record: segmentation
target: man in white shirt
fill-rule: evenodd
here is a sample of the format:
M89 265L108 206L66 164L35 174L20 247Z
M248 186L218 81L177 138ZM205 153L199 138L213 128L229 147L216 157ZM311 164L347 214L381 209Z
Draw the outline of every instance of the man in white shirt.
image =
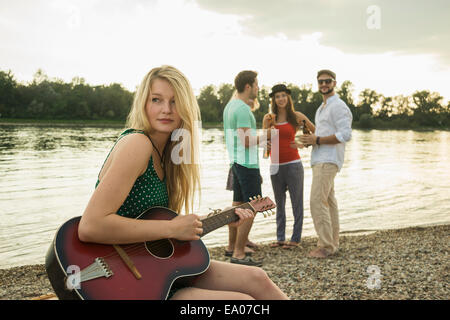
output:
M317 248L309 253L309 257L324 258L335 253L339 246L339 219L337 202L334 193L334 179L337 173L342 167L344 160L345 145L351 138L352 113L346 104L335 94L336 80L336 74L329 70L319 70L317 78L319 90L323 97L323 102L316 112L315 117L315 132L309 135L304 135L299 138L304 145L309 144L313 146L311 157L311 165L313 173L310 200L310 209L316 232L319 238Z

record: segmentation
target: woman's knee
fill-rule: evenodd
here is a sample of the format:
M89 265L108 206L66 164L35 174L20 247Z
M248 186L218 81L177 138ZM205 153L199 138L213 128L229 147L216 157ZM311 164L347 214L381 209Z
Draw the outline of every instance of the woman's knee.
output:
M256 286L260 287L264 287L271 284L272 283L269 277L265 271L261 268L257 267L250 267L249 276L249 283L255 284Z

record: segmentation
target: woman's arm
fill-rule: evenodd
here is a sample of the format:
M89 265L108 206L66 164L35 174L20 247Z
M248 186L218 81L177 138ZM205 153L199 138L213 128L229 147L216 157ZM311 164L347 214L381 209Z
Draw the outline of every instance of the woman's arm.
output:
M146 170L153 148L147 137L141 134L131 134L121 139L116 145L110 156L109 164L102 173L100 182L90 199L81 219L78 232L81 241L109 244L121 244L148 241L166 238L178 238L182 240L191 239L202 232L196 229L201 227L201 221L199 223L194 215L177 218L170 221L142 220L123 217L116 213L125 200L136 180Z
M297 111L295 112L296 114L298 123L300 123L304 120L305 120L306 126L313 134L315 131L315 125L302 113Z
M263 129L267 129L274 125L275 121L275 115L271 114L272 113L267 113L263 118L262 123L262 127Z

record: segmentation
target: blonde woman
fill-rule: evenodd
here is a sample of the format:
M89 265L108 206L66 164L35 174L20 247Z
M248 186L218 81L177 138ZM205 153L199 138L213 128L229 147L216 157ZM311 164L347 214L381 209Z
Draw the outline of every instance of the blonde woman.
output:
M181 240L198 240L203 231L201 217L192 213L192 205L195 191L200 188L198 163L195 158L198 141L195 124L199 119L199 108L189 82L183 74L172 66L163 66L151 70L144 78L136 94L127 122L127 129L120 136L107 157L99 174L96 188L89 201L79 225L79 237L82 241L106 244L123 244L171 238ZM172 288L167 298L176 299L280 299L287 298L262 269L211 261L209 268L195 279L192 286ZM185 214L170 220L145 220L134 219L146 209L153 206L163 206L179 212L184 208ZM236 209L236 213L241 219L234 224L239 225L244 221L253 218L253 214L250 210ZM180 152L177 146L179 133L189 135L191 139L181 139L185 144Z

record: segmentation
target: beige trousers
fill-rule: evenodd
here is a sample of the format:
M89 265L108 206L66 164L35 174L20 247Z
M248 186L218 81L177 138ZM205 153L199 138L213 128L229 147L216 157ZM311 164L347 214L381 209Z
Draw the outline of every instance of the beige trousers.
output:
M332 254L336 252L339 246L339 220L337 203L334 192L334 179L338 171L337 165L330 163L321 163L313 166L312 169L313 174L310 199L310 210L316 232L318 236L318 247L325 249L328 253Z

